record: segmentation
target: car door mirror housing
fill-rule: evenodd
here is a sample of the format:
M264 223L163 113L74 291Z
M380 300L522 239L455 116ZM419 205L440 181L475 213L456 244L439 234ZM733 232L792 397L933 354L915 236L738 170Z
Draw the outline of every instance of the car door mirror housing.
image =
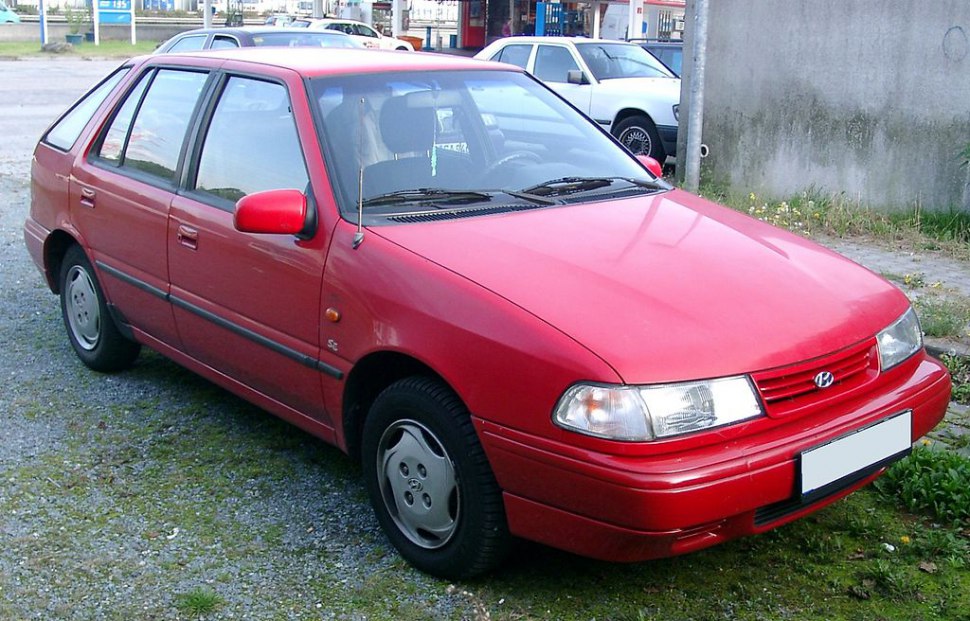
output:
M655 158L642 154L635 157L655 176L659 178L663 178L663 168L660 162Z
M572 70L567 70L567 82L571 84L583 85L587 85L591 83L583 71L578 69Z
M249 194L237 201L234 213L234 225L237 230L248 233L305 235L311 220L308 216L308 203L306 195L301 191L293 189L276 189Z

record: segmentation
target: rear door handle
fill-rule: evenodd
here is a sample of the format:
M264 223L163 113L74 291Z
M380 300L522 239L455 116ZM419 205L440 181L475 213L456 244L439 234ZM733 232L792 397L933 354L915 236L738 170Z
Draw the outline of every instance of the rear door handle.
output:
M80 205L86 207L94 209L95 205L95 201L96 193L94 189L86 187L82 187L80 193Z
M197 249L198 245L198 231L183 224L178 226L177 233L177 239L178 243L193 250Z

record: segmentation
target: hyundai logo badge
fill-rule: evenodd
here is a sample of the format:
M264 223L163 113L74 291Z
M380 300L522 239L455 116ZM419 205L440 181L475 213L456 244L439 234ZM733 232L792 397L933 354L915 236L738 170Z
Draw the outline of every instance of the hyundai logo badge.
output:
M828 371L823 371L814 376L814 381L815 385L820 389L824 389L832 386L835 380L834 374Z

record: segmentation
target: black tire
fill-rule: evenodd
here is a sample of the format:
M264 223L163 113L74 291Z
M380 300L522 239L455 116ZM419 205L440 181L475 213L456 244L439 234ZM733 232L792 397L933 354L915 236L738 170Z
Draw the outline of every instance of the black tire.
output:
M424 572L447 579L467 579L493 569L506 557L511 543L501 493L473 427L469 412L453 392L438 381L422 377L411 377L391 384L376 399L364 424L362 443L363 472L368 493L378 519L390 541L409 562Z
M86 366L99 372L113 372L129 368L140 352L140 344L130 340L120 333L108 309L103 292L92 267L80 246L74 244L66 252L60 269L60 295L62 315L70 342L77 355Z
M626 118L615 125L612 133L626 148L636 155L649 155L663 165L666 158L666 154L655 126L650 119L642 115L638 115Z

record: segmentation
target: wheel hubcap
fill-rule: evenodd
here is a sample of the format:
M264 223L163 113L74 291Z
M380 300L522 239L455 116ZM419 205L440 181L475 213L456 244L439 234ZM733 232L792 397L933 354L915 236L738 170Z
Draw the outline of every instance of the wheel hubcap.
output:
M385 431L378 446L377 461L382 497L388 511L400 531L413 543L427 549L434 549L445 545L455 533L459 517L459 486L452 461L437 437L421 424L412 420L396 421Z
M650 155L652 147L652 141L649 133L640 127L634 126L622 131L619 137L619 141L633 153L637 155Z
M92 280L87 271L78 266L74 266L69 270L66 286L66 312L70 329L76 341L81 348L89 351L94 349L99 342L101 321L100 308L96 291Z

